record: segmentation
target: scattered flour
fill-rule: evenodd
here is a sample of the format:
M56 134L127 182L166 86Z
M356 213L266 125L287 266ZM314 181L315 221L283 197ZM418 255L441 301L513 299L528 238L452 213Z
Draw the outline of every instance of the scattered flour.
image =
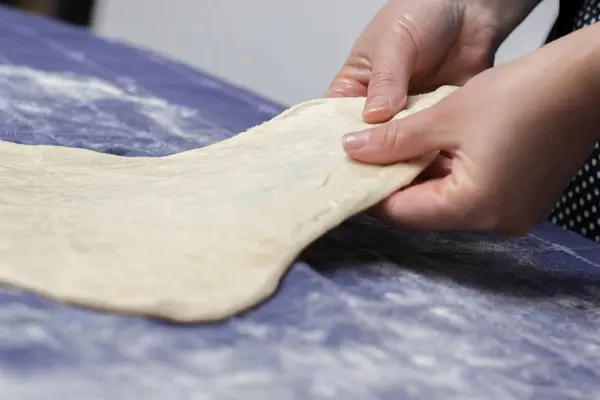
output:
M0 65L0 117L15 127L16 134L27 130L33 134L46 136L49 140L48 144L59 144L88 147L94 150L111 152L112 147L124 149L132 143L141 142L134 151L123 155L164 155L183 150L180 146L174 147L167 142L175 137L184 140L188 147L201 147L222 139L233 134L212 123L199 111L183 106L170 103L163 99L144 93L131 80L124 86L96 78L63 73L51 73L22 66ZM94 123L94 136L90 131L90 123ZM57 132L58 126L69 132ZM146 129L135 129L131 126L142 126Z

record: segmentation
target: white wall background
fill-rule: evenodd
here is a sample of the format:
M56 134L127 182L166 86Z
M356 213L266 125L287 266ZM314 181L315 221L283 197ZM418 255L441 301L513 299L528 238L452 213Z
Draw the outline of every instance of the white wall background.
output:
M247 88L279 102L291 104L321 96L347 56L348 51L364 27L386 0L145 0L99 0L94 27L96 33L151 49ZM556 14L558 0L545 0L502 46L497 55L497 63L504 62L533 50L542 43Z

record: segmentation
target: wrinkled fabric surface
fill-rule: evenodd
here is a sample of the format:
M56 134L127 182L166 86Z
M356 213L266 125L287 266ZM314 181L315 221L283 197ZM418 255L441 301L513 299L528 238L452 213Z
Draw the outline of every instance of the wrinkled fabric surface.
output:
M522 241L462 233L442 234L409 232L389 229L365 217L354 218L311 246L293 267L275 296L260 308L226 322L205 326L175 326L143 318L125 317L66 306L11 288L0 289L0 391L3 400L82 398L87 400L144 398L149 399L307 399L596 399L600 398L600 251L595 243L545 223ZM33 144L58 144L130 156L171 154L217 141L274 116L282 108L196 71L145 52L93 38L84 33L40 19L0 9L0 139Z

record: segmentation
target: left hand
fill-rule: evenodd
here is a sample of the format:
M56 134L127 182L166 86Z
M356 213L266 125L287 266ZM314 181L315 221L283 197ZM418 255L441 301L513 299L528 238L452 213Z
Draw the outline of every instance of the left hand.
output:
M375 209L376 214L400 226L425 229L483 230L518 236L526 233L549 214L565 188L589 155L598 137L597 130L600 125L598 78L599 52L594 50L600 28L582 30L547 46L527 57L483 72L435 106L407 117L364 131L344 143L347 154L356 160L376 164L384 164L406 160L437 151L443 153L427 172L426 180L393 194Z

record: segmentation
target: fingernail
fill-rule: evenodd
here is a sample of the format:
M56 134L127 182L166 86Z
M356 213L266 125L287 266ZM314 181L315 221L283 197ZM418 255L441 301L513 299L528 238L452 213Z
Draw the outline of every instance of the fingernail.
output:
M355 150L359 149L363 147L367 144L369 138L370 132L367 130L363 131L355 132L344 135L342 140L344 149L347 150Z
M390 108L391 110L392 105L392 101L390 96L385 96L381 95L383 96L378 96L374 98L366 105L364 113L370 113L379 111Z

